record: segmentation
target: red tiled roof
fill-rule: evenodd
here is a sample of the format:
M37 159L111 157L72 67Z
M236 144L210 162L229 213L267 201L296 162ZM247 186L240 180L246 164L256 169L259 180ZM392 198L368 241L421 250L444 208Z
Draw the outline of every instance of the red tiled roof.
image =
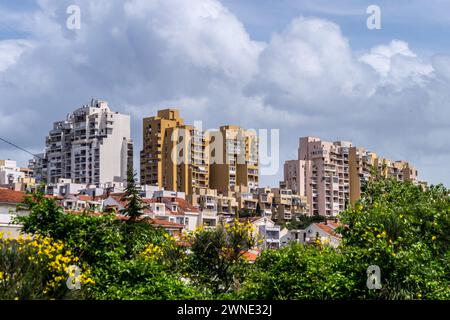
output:
M332 236L337 237L341 237L341 235L337 233L336 234L335 228L339 225L335 223L330 221L327 221L327 224L321 223L315 223L315 225L323 231Z
M91 196L87 195L78 195L77 198L82 201L93 201L93 198Z
M12 189L2 189L4 188L0 189L0 203L7 203L16 204L20 203L24 200L25 194L24 192L11 190Z
M143 217L142 220L147 221L152 224L163 227L181 228L179 229L181 229L185 227L184 225L169 221L161 219L159 219ZM115 215L116 219L120 220L125 221L129 220L129 216L119 215ZM94 216L101 216L104 214L97 212L90 212L87 214ZM76 214L81 214L84 212L78 211L66 211L67 213Z
M183 214L187 212L192 212L197 213L199 212L198 208L195 207L186 200L181 198L175 198L175 201L173 201L173 197L161 197L157 198L142 198L143 202L148 204L155 203L164 203L166 206L166 211L170 214ZM170 205L172 202L176 203L178 211L176 212L172 211Z
M149 222L152 224L164 227L168 227L179 228L181 229L184 228L184 225L166 220L151 218L150 217Z
M255 262L258 257L260 253L259 251L251 250L247 251L246 250L243 254L244 259L245 259L250 262Z

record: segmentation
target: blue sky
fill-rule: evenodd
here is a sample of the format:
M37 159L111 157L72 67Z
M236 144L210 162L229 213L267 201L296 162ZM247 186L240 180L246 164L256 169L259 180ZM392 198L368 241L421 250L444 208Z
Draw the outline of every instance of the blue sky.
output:
M450 28L450 1L399 0L391 1L355 0L351 1L345 0L332 1L328 0L310 0L306 1L296 0L223 0L222 3L238 16L255 39L267 40L273 32L282 30L289 21L299 15L325 18L338 23L346 36L350 39L352 47L357 50L374 46L378 44L388 42L393 39L406 39L412 48L428 53L448 52L450 47L448 36ZM366 12L367 7L372 4L379 5L382 15L382 29L370 31L366 28L366 20L368 16Z
M90 101L92 97L107 100L114 110L131 114L136 166L141 145L141 119L167 107L178 107L187 122L202 120L208 129L232 122L249 128L278 129L281 137L279 167L276 174L261 177L262 184L276 185L282 177L282 162L296 157L298 136L313 135L331 140L338 139L349 140L387 157L411 161L419 170L420 178L433 183L442 182L450 186L450 172L445 169L450 161L450 129L446 120L450 115L450 1L398 1L254 0L99 0L95 1L81 0L0 0L0 134L36 153L43 150L45 137L54 121L63 119L68 112ZM66 7L76 3L81 9L81 30L69 30L65 27ZM381 30L368 30L366 8L373 3L381 8ZM0 158L13 158L25 165L29 155L0 143Z

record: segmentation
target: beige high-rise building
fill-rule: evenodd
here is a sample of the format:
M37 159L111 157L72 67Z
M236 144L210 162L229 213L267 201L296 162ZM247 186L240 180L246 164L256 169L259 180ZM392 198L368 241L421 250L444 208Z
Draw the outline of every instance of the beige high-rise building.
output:
M215 132L210 132L210 148L211 152L210 173L210 186L222 193L236 186L243 186L248 188L251 193L258 188L259 180L258 151L258 142L256 132L251 130L246 130L238 126L231 125L221 126L219 131Z
M197 193L197 189L204 189L209 188L209 181L208 140L204 133L193 126L185 125L183 120L176 109L158 110L157 116L145 118L143 120L143 149L141 152L141 184L156 185L169 190L185 192L187 195Z
M350 199L351 203L355 203L361 196L361 189L364 183L370 180L375 175L386 177L393 177L400 181L408 181L417 182L418 174L417 170L405 161L395 161L380 157L375 153L367 151L363 148L359 147L352 147L349 154L350 190Z
M155 185L160 187L164 187L163 178L163 170L165 163L166 157L163 157L163 151L166 149L164 145L167 140L167 136L166 129L171 128L175 128L184 124L184 120L179 117L179 111L175 109L158 110L157 116L144 118L143 121L143 148L140 154L140 178L141 184Z
M162 187L168 190L181 191L187 194L199 194L199 189L215 188L218 192L223 193L237 186L243 186L252 191L258 188L258 144L256 132L231 125L223 126L218 130L204 132L190 125L186 125L176 109L166 109L158 111L157 116L143 118L143 148L141 152L141 183Z
M362 182L370 179L374 170L379 174L386 177L394 177L399 180L406 181L417 181L417 170L404 161L392 161L388 159L378 157L375 153L369 152L362 148L354 147L351 142L345 141L328 142L314 137L302 137L299 142L298 159L286 161L284 165L284 185L300 196L305 196L310 207L309 211L311 215L335 216L346 208L349 203L353 203L360 198Z

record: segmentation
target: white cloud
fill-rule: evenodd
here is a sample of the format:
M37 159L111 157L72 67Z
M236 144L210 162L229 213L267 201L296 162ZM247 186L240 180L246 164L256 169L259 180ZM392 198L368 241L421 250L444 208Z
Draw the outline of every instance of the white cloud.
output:
M29 41L18 39L13 39L11 40L4 40L0 41L0 72L2 72L13 66L16 64L21 55L27 50L32 48L32 43Z
M450 185L450 173L441 173L450 158L450 151L445 147L450 131L446 122L449 115L450 57L445 55L437 56L427 63L413 51L405 41L397 40L377 46L357 55L337 24L323 19L300 17L291 21L283 31L274 34L268 43L254 41L236 16L216 0L179 0L77 1L81 9L81 30L73 31L65 29L66 8L72 1L40 1L41 9L25 17L20 28L28 31L33 47L28 47L23 40L16 39L6 45L7 50L0 50L0 113L3 119L0 134L10 137L23 146L37 150L43 147L45 135L53 122L62 118L73 109L95 97L106 99L116 110L132 114L133 135L137 158L141 147L141 118L155 113L158 108L178 106L188 122L203 120L206 128L229 123L239 124L251 128L281 128L281 160L295 156L299 135L317 135L327 139L350 139L383 155L411 160L422 171L422 176L434 182L443 181ZM281 173L275 177L263 177L262 182L274 184L281 178ZM12 151L2 145L0 158Z
M359 60L368 64L376 71L380 74L383 85L399 86L402 89L405 85L416 84L420 84L433 74L434 69L431 64L422 62L415 53L411 51L407 43L403 41L394 40L388 45L382 45L372 48L369 53L362 55Z

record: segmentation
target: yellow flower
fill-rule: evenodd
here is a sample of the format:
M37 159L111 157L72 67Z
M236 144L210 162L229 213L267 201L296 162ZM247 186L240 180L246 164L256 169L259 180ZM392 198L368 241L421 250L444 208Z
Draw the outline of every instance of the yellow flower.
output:
M432 241L435 241L436 240L436 236L432 236Z

